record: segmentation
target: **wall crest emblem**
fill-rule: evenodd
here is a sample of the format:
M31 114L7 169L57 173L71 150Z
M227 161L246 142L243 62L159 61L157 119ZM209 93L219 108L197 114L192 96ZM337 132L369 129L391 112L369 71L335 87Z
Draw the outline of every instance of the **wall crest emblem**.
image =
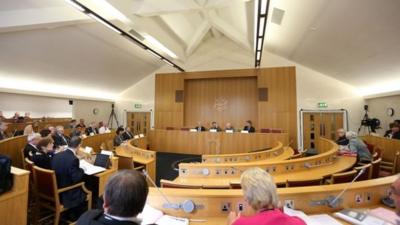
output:
M217 111L221 112L226 110L228 105L228 100L226 98L222 97L217 97L216 99L215 97L214 107Z

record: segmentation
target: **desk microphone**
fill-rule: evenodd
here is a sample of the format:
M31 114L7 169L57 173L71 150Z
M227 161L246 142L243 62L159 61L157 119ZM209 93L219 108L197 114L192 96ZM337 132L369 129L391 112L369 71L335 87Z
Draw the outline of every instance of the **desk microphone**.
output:
M311 205L326 205L332 208L337 208L341 202L341 198L343 195L351 186L366 170L366 168L364 168L359 171L359 172L349 184L335 197L336 196L330 196L326 199L325 200L313 201L312 200Z
M145 169L142 170L143 173L146 177L154 186L160 194L164 199L166 203L163 204L162 207L165 208L178 210L181 209L185 212L187 213L191 213L196 209L204 208L204 206L202 205L196 205L192 200L188 199L183 201L183 203L171 203L166 196L161 190L155 183L149 175Z

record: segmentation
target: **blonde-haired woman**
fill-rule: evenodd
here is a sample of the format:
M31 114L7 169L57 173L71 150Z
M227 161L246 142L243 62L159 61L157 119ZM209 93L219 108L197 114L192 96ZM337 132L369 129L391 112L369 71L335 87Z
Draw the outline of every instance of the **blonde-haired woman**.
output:
M247 202L256 213L252 216L246 217L238 215L232 211L228 217L228 225L273 225L277 224L282 225L306 225L306 223L299 218L289 216L281 212L278 208L278 204L279 200L277 195L276 186L271 176L265 171L259 168L250 168L243 173L241 177L241 184L244 197Z

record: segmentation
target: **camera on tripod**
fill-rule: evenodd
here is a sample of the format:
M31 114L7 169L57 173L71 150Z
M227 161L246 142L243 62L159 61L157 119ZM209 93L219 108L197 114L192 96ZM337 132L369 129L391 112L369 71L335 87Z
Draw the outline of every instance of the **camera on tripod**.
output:
M380 120L376 118L373 118L371 119L368 114L368 109L369 109L368 105L364 105L364 109L365 113L363 119L361 120L361 124L358 130L358 134L359 133L362 127L366 128L368 129L368 133L371 133L371 131L375 133L376 129L380 129Z

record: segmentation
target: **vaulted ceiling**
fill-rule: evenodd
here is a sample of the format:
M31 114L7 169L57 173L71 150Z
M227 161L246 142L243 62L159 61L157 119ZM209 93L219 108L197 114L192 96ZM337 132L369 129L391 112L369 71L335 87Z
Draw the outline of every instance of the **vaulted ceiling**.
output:
M165 64L144 50L79 11L63 0L2 0L0 6L0 90L14 89L19 88L23 91L39 92L95 98L113 99L122 91ZM386 91L395 91L400 89L400 24L400 1L396 0L377 1L373 0L304 0L300 1L286 0L271 0L264 49L352 85L366 95ZM184 65L200 46L211 39L223 38L234 43L245 52L252 53L254 48L254 0L80 0L78 1L127 32L139 39L179 65ZM265 56L262 61L268 60Z

